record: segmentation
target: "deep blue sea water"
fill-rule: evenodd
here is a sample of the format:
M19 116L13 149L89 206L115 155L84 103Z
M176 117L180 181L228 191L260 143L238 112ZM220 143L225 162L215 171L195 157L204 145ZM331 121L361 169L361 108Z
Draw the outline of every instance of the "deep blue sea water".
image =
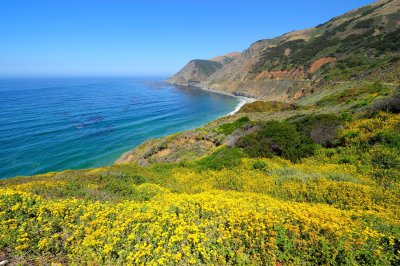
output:
M125 152L140 144L147 139L161 136L184 130L192 129L233 111L238 103L238 99L197 90L184 89L163 83L163 79L145 78L63 78L36 79L0 79L0 178L10 177L18 175L29 175L66 169L77 169L104 166L111 164Z

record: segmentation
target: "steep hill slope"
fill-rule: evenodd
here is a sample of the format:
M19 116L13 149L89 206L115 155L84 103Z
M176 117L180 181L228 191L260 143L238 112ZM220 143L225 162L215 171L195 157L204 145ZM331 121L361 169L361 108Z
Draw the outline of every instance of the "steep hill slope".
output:
M183 69L191 71L179 72L168 81L180 85L195 85L203 88L262 99L284 101L291 101L321 88L328 82L339 82L347 80L372 79L384 80L396 83L400 82L400 75L393 75L393 72L399 73L400 47L400 0L382 0L334 18L327 22L310 29L296 31L288 33L276 38L258 41L229 62L200 77L196 74L201 71L190 63Z
M234 52L221 56L215 57L209 60L205 60L197 59L191 61L182 69L175 75L168 80L168 82L179 85L187 85L200 82L206 79L225 65L229 63L241 54Z

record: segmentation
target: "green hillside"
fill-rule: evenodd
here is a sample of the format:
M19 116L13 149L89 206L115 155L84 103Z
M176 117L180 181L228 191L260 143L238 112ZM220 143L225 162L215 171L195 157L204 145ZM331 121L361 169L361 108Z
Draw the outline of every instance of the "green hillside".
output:
M362 80L400 83L400 15L400 2L396 0L381 0L345 13L315 27L307 29L293 31L271 39L263 39L254 43L247 49L227 63L218 68L214 68L209 75L198 76L199 68L190 63L168 80L169 82L180 85L192 85L234 95L240 95L267 101L280 101L295 102L301 97L319 90L328 83L333 83Z
M0 254L15 264L39 264L62 263L98 265L133 264L253 264L282 265L326 264L395 265L400 264L400 204L400 118L399 113L400 91L394 86L377 83L363 83L336 93L314 95L303 100L307 105L288 106L276 103L260 102L249 104L233 116L216 121L202 128L146 143L138 149L145 150L158 142L164 143L154 154L164 151L165 158L176 158L174 163L157 163L157 158L147 154L147 167L133 162L121 163L98 169L72 170L29 177L12 178L0 181ZM191 149L171 151L165 155L179 137L188 133L198 142L190 144ZM208 150L203 148L201 142L206 136L217 144Z
M351 13L318 26L310 33L309 39L284 40L275 46L263 50L259 61L253 68L253 72L256 73L263 71L284 70L295 68L305 68L309 73L311 65L317 60L323 58L334 58L335 62L324 67L318 74L329 80L347 80L360 74L384 67L400 60L399 52L400 50L400 30L396 22L400 19L400 12L394 12L388 15L378 13L372 16L371 14L387 5L389 5L391 1L380 3L372 8L361 8ZM285 50L291 52L285 54Z

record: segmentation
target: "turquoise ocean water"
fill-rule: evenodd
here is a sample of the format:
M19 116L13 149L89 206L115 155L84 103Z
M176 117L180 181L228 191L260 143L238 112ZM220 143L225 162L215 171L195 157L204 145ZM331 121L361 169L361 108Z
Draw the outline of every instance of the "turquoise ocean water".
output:
M153 78L41 78L27 79L0 79L0 179L20 175L29 175L59 170L97 167L111 164L125 152L135 147L147 139L158 137L176 132L195 128L233 111L238 104L238 100L234 98L192 89L183 89L164 83L163 79Z

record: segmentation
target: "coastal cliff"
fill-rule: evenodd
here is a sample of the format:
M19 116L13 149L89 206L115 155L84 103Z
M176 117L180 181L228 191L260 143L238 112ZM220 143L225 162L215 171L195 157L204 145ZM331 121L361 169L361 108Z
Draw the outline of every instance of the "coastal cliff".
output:
M193 85L204 89L272 101L285 101L292 102L301 97L312 93L324 87L328 83L336 83L351 80L380 79L387 82L400 82L399 52L400 48L400 2L395 0L382 0L372 4L353 10L310 29L294 31L272 39L259 40L241 53L236 53L223 63L212 60L193 60L168 80L169 83L186 86Z

